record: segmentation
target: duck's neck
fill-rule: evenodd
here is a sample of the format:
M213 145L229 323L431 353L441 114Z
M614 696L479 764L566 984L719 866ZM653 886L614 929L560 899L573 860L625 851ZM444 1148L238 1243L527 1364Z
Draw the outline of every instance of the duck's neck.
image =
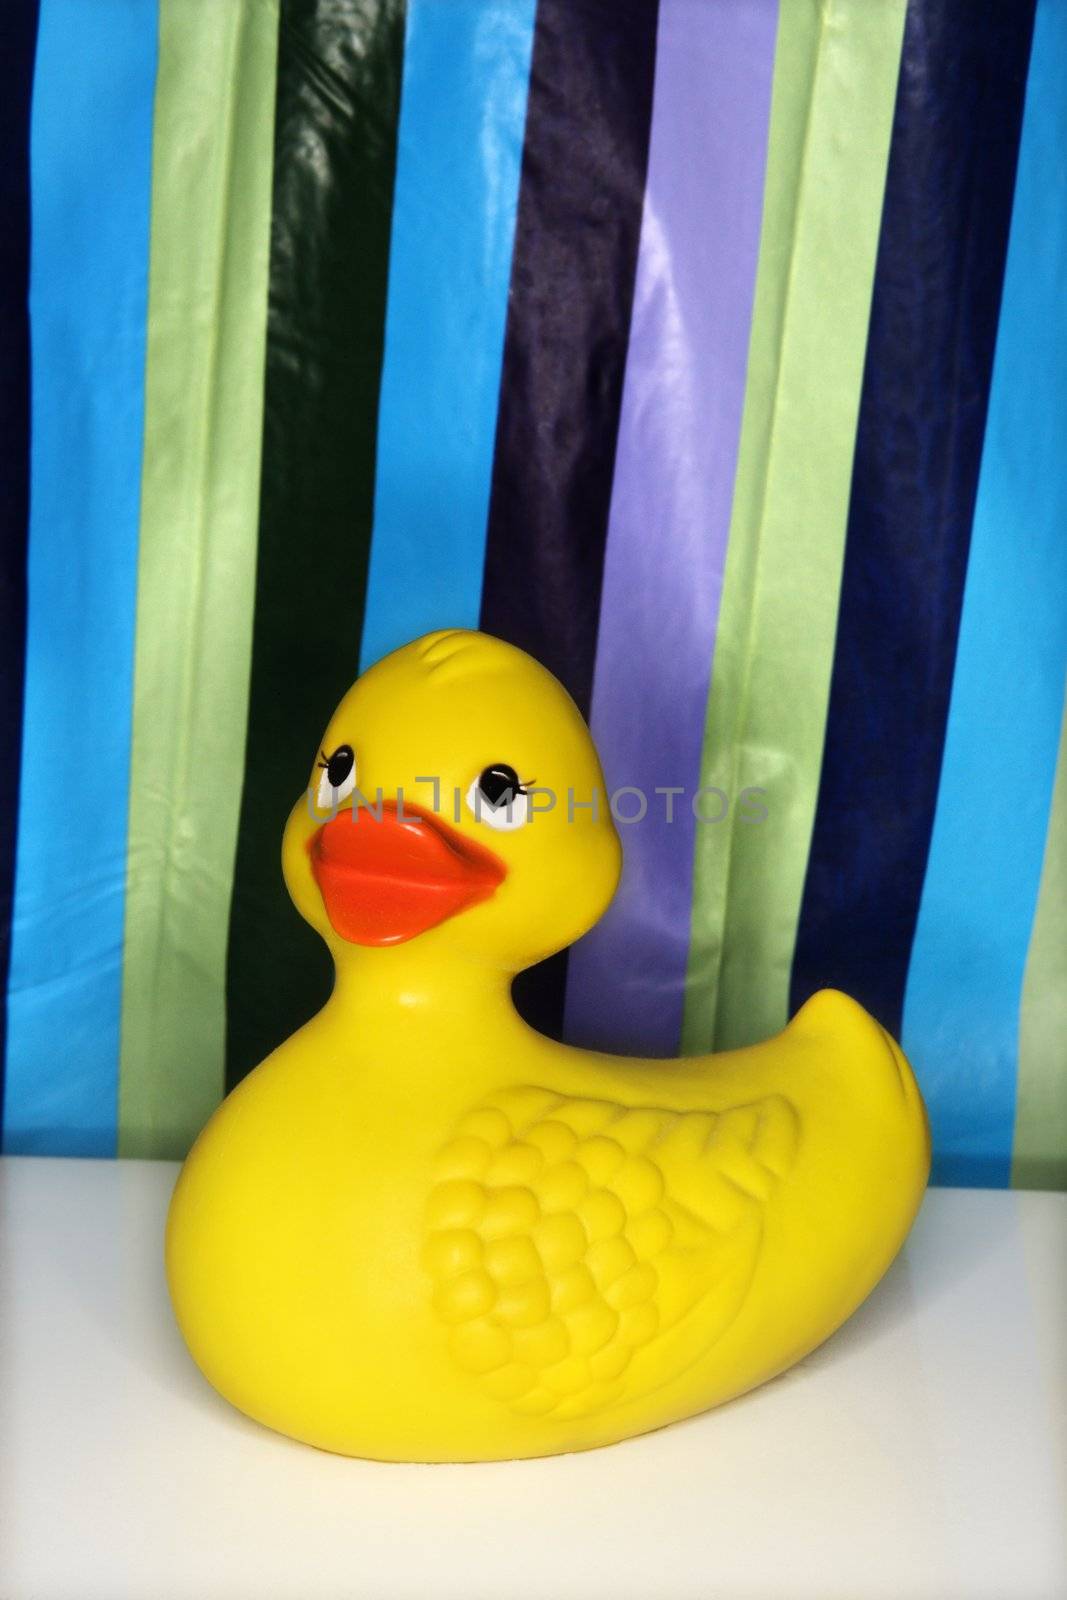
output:
M383 949L365 948L355 950L337 965L336 981L327 1009L331 1014L348 1017L403 1013L410 1017L422 1012L430 1021L435 1017L458 1016L470 1019L491 1019L495 1028L524 1027L509 998L513 973L461 960L427 962L421 952L410 953L407 946Z

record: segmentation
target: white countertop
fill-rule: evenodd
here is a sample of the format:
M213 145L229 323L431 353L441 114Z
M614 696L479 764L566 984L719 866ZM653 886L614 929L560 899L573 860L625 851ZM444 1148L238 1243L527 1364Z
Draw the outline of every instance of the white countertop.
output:
M830 1342L783 1378L715 1413L607 1450L543 1461L485 1466L391 1466L336 1458L292 1443L247 1421L214 1395L191 1364L170 1317L161 1264L161 1233L174 1165L9 1159L0 1164L0 1588L1 1600L319 1600L440 1600L586 1600L870 1599L1043 1600L1067 1596L1067 1196L954 1190L931 1191L903 1255L866 1305Z

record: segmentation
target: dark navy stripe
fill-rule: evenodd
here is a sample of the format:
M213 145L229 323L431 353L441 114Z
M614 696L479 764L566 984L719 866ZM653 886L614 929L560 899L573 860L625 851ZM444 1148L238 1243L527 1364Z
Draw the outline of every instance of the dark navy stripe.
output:
M585 716L589 716L604 558L641 223L650 133L658 7L654 0L538 0L491 492L481 618L481 627L528 650L561 679ZM558 1036L562 1025L565 966L559 957L520 979L515 992L525 1015L539 1028Z
M357 673L373 510L375 457L405 18L404 0L282 0L280 15L260 520L244 783L230 924L227 979L227 1083L230 1087L322 1006L330 991L331 964L323 942L297 915L284 888L278 851L287 814L306 783L322 728Z
M930 846L988 406L1012 205L1034 11L1033 0L912 0L907 14L860 407L836 646L819 794L792 973L791 1004L795 1009L814 989L831 984L856 996L889 1029L899 1034L906 977Z
M23 710L26 627L26 582L29 508L30 370L28 298L30 230L30 112L38 20L38 0L11 0L0 12L0 209L5 221L0 233L0 575L0 1108L3 1103L7 977L9 972Z

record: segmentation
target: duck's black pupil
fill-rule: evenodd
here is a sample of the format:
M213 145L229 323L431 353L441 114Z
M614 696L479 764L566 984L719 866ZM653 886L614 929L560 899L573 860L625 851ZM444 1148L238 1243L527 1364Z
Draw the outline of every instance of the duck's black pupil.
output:
M479 789L486 800L493 809L514 800L519 791L520 781L516 770L508 764L497 764L484 769L479 779Z
M354 753L351 747L347 745L342 745L333 752L328 759L326 768L328 780L332 788L339 788L345 781L351 773L354 763Z

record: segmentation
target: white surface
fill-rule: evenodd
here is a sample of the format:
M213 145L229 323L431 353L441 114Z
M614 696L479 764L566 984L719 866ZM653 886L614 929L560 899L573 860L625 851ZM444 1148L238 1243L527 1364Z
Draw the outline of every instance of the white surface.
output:
M686 1424L593 1454L500 1466L400 1467L345 1460L296 1445L245 1420L210 1392L187 1356L170 1318L161 1265L161 1231L175 1168L167 1164L23 1160L0 1164L0 1597L4 1600L273 1600L393 1600L514 1600L631 1600L920 1597L924 1600L1043 1600L1066 1595L1067 1196L932 1191L903 1255L869 1302L834 1339L786 1376L740 1401Z

